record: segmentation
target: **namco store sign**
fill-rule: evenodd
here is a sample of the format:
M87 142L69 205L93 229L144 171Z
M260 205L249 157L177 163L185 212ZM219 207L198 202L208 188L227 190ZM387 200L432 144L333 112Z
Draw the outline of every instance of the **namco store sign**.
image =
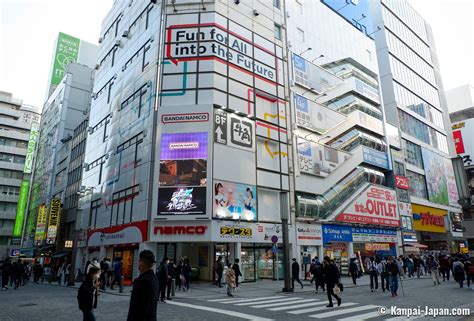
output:
M165 235L201 235L205 234L205 233L208 228L208 226L200 225L196 226L155 226L153 232L156 236L158 234Z

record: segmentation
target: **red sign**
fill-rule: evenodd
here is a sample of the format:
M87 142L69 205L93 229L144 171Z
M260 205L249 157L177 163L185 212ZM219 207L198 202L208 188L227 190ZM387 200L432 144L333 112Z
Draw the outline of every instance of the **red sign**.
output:
M341 221L349 223L354 223L369 224L389 226L400 226L400 223L395 191L381 186L372 185L367 189L350 205L340 214L336 217L336 221Z
M148 222L147 220L135 222L109 227L90 230L88 232L87 246L101 246L121 244L138 243L143 242L147 240Z
M204 235L208 227L203 225L201 226L155 226L153 232L154 230L154 234L169 235Z
M453 136L455 144L456 153L458 154L462 154L465 153L465 150L463 142L462 134L461 130L457 130L453 131Z
M409 178L403 176L397 175L395 175L395 186L402 189L409 190Z

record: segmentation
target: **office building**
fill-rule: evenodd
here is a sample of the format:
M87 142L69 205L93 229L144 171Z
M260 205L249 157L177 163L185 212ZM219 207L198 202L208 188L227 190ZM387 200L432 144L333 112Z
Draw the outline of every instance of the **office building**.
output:
M22 233L30 183L30 176L33 166L34 151L40 119L40 113L39 108L23 104L22 100L14 97L11 93L0 92L0 261L9 256L19 255L19 240Z

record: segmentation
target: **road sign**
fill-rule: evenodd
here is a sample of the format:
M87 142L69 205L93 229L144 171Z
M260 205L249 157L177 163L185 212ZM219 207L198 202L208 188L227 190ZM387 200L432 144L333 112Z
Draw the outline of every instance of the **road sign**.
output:
M224 111L217 109L215 109L214 120L214 142L222 144L227 145L227 113Z
M242 148L249 149L253 149L253 132L252 123L241 118L233 115L230 117L231 145Z
M272 252L274 253L278 253L278 248L275 242L272 246Z
M273 242L274 244L278 242L278 236L274 235L271 237L272 244Z

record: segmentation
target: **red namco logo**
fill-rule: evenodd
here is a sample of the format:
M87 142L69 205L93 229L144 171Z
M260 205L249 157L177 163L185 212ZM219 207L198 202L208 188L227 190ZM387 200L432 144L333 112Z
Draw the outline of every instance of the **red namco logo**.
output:
M433 215L428 212L424 213L421 213L422 226L423 225L433 225L437 226L444 227L444 218L443 216L439 216Z
M171 235L203 235L206 231L208 227L206 226L155 226L154 229L154 234Z

